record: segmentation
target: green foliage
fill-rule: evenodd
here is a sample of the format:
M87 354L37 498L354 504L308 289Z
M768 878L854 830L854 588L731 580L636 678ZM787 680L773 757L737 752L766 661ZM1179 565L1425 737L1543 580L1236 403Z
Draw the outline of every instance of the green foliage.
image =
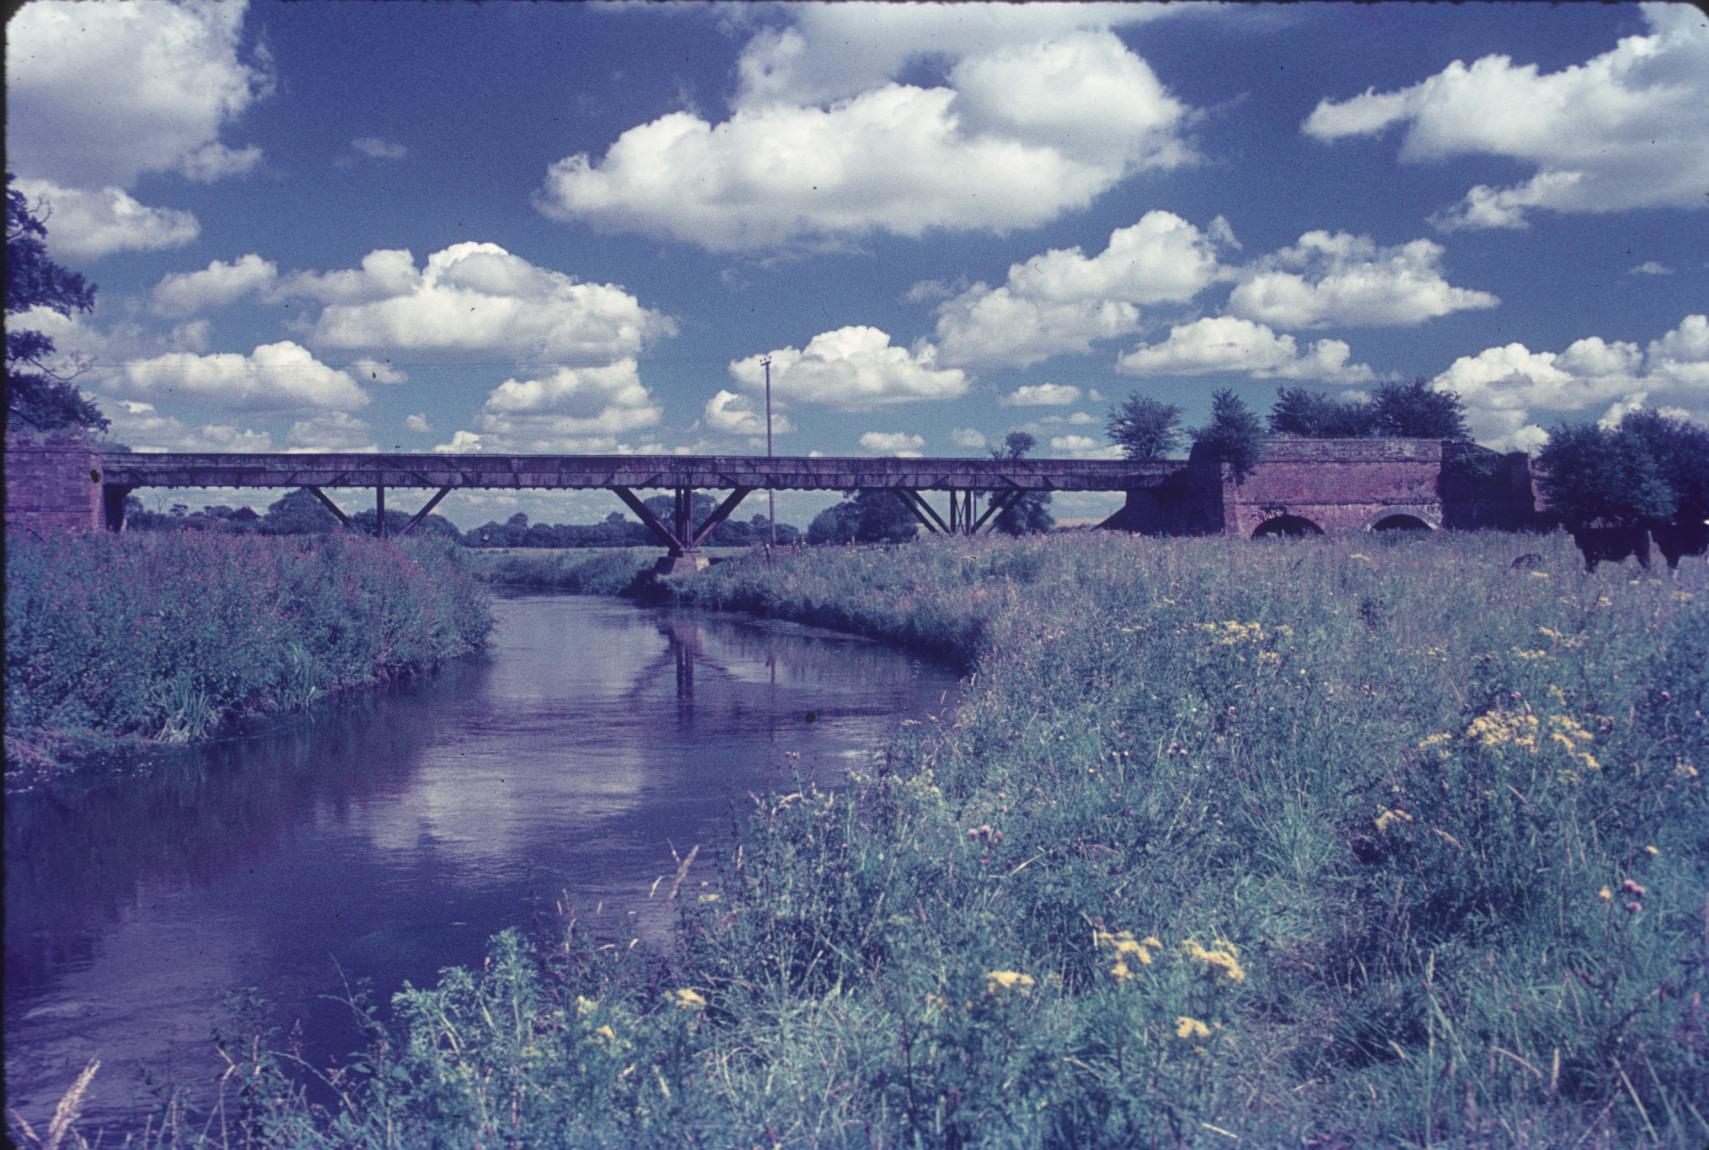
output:
M93 310L96 288L79 275L62 267L48 257L45 246L46 226L33 212L24 195L12 185L12 174L7 172L6 314L8 318L4 378L7 415L46 432L64 428L107 428L109 423L95 405L77 389L72 379L47 365L57 350L53 340L40 331L17 328L13 319L34 308L46 308L66 317Z
M1182 440L1180 425L1181 410L1177 406L1164 403L1152 397L1130 394L1120 405L1109 410L1107 421L1107 434L1112 442L1121 446L1125 457L1134 460L1148 460L1165 458L1179 447Z
M202 739L221 723L247 714L299 709L328 694L416 672L481 646L490 624L483 591L452 549L432 539L390 545L344 534L279 539L188 531L161 534L17 536L8 539L5 691L8 758L14 746L48 747L65 738L137 738L179 742Z
M1460 440L1469 439L1469 430L1465 421L1463 405L1456 393L1434 389L1425 378L1418 378L1406 384L1386 383L1378 386L1373 393L1371 404L1374 434L1381 436Z
M1050 493L1034 492L1024 496L1013 506L998 515L992 524L994 531L1011 536L1048 533L1055 527L1055 521L1049 509ZM1036 438L1025 431L1011 431L1006 437L1002 446L991 450L992 459L999 461L1022 459L1036 447Z
M851 497L819 513L810 523L806 539L811 544L861 542L901 542L915 537L918 525L912 513L890 489L862 489L851 493Z
M1316 438L1405 437L1462 440L1470 438L1462 404L1457 394L1433 389L1422 377L1405 384L1391 382L1378 385L1369 401L1343 399L1302 388L1278 387L1278 397L1268 416L1270 433Z
M1278 387L1277 399L1268 416L1268 428L1271 434L1284 434L1310 438L1361 438L1375 434L1374 411L1369 403L1340 399L1323 392L1314 392L1302 387Z
M1230 389L1221 389L1213 393L1212 416L1210 422L1193 432L1195 450L1231 464L1237 481L1244 479L1254 469L1262 449L1264 430L1256 414Z
M1660 479L1667 484L1677 500L1676 519L1687 522L1700 522L1709 516L1709 431L1684 419L1672 418L1651 409L1642 409L1626 414L1618 427L1620 438L1633 442L1654 461Z
M1651 451L1647 438L1606 428L1590 422L1557 425L1538 457L1538 488L1553 513L1569 524L1632 524L1673 518L1679 502Z

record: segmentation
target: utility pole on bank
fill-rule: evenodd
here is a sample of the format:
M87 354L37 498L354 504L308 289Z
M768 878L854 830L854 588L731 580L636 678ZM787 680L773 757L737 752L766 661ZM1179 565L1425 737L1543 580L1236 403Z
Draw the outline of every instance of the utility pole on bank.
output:
M771 377L771 358L768 354L762 360L765 376L768 470L773 457L772 432ZM770 477L768 474L768 523L771 547L775 548L776 542L775 519L775 490L770 484Z

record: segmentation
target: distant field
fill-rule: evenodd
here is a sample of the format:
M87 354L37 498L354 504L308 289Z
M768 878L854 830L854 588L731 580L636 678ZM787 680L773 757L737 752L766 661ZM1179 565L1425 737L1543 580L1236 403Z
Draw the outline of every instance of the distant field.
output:
M805 788L755 799L741 835L667 950L595 948L571 926L500 936L486 965L401 996L379 1074L341 1081L338 1145L942 1147L1699 1147L1709 1140L1709 794L1709 571L1691 563L1676 578L1607 566L1588 578L1565 536L1451 535L1288 541L1166 540L1078 533L1022 540L950 539L725 562L681 585L683 602L761 612L860 631L958 658L970 671L959 705L906 734L836 795ZM336 1119L297 1098L265 1110L262 1143L307 1145ZM285 1083L282 1060L244 1063L245 1082Z

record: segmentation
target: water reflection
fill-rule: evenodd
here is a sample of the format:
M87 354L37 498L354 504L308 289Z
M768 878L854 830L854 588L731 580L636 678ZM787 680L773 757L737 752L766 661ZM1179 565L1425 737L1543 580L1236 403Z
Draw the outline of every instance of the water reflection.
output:
M91 1108L106 1118L124 1109L143 1061L205 1084L217 1070L206 1036L224 988L256 984L287 1019L302 1017L311 1054L340 1053L351 1038L340 1006L343 978L370 979L383 997L407 980L428 982L442 965L477 961L489 934L527 919L531 900L569 891L582 921L613 938L665 931L670 913L647 889L696 843L705 845L690 886L714 873L711 846L731 804L779 779L787 751L831 777L849 757L883 744L898 718L936 708L952 676L871 643L802 628L573 598L537 596L501 601L491 657L453 666L434 679L352 700L316 716L160 763L148 777L13 797L5 808L5 1026L7 1099L30 1119L42 1117L92 1053L105 1059Z

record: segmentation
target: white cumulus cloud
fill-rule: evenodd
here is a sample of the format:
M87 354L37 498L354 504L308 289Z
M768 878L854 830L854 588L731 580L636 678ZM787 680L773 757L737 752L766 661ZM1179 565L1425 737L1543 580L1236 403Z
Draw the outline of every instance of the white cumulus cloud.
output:
M287 450L293 452L373 452L379 449L366 422L343 411L331 411L319 413L293 423L286 435Z
M1050 383L1035 385L1023 385L999 400L999 406L1067 406L1078 402L1082 393L1077 386Z
M951 430L950 437L951 441L955 446L967 449L983 450L989 446L989 442L985 434L975 429L958 428Z
M662 408L640 380L634 359L624 359L611 364L583 367L559 367L544 376L527 379L508 379L491 392L475 422L484 448L508 451L572 451L595 450L589 444L614 445L616 435L656 425L662 419Z
M1124 456L1120 446L1087 436L1072 435L1052 436L1048 441L1052 457L1073 459L1104 460L1120 459Z
M1131 226L1113 230L1104 251L1088 258L1079 248L1053 249L1010 267L1006 281L995 289L980 281L937 307L937 335L946 363L999 363L1023 368L1058 353L1086 353L1097 340L1118 338L1138 330L1141 305L1190 300L1206 287L1229 274L1220 264L1218 247L1232 245L1232 232L1220 216L1206 232L1171 212L1153 210Z
M922 435L903 432L873 432L863 433L858 440L863 450L880 455L902 457L920 457L926 441Z
M319 362L308 350L289 340L256 347L251 354L221 353L202 355L182 351L125 363L108 377L108 390L152 399L195 400L210 402L230 410L254 412L283 412L316 409L352 410L368 404L369 398L348 374Z
M362 269L291 279L287 290L331 299L314 324L312 340L319 346L347 349L409 349L463 352L498 351L529 361L569 365L608 363L637 354L651 339L675 333L672 319L645 307L621 286L583 283L565 274L541 268L491 243L459 243L431 255L419 272L408 252L378 251L365 258Z
M703 417L708 427L717 432L755 436L764 436L767 430L765 412L753 397L721 389L705 404ZM776 411L775 404L771 422L773 434L783 434L795 430L788 417Z
M1558 352L1534 351L1518 341L1459 358L1432 380L1432 387L1459 394L1475 437L1495 445L1531 448L1547 439L1542 423L1554 418L1580 417L1589 410L1604 409L1604 420L1616 420L1619 414L1646 402L1692 413L1696 418L1709 413L1709 316L1692 315L1644 349L1634 342L1584 337Z
M966 374L959 369L941 369L936 366L936 350L926 343L911 350L891 345L888 333L870 326L850 326L818 334L802 349L784 348L771 351L773 393L787 403L816 404L847 411L860 411L902 402L959 398L969 386ZM739 385L753 392L764 388L763 354L730 362L729 373Z
M403 425L406 430L415 433L426 433L432 430L431 425L425 413L414 413L405 418Z
M226 424L205 424L198 427L190 427L176 417L162 414L151 403L98 396L98 405L110 421L109 433L113 439L141 452L189 451L194 452L265 452L271 450L271 437L267 432L239 428Z
M1231 316L1204 318L1172 327L1167 338L1159 344L1142 345L1119 358L1118 371L1139 376L1239 373L1257 379L1319 380L1334 383L1358 383L1376 378L1369 365L1348 363L1350 348L1343 340L1319 339L1302 350L1292 335L1279 335L1266 325Z
M364 377L374 382L389 385L406 382L409 377L406 372L392 365L390 361L383 361L372 358L364 357L353 361L348 369L360 379Z
M118 187L85 189L58 185L48 181L20 177L15 184L48 222L47 243L54 255L70 260L91 260L120 251L148 251L185 246L197 238L201 227L192 212L146 206Z
M1189 112L1109 28L1113 21L1136 18L1108 6L1030 15L1026 6L886 6L843 12L836 6L800 6L790 28L762 30L750 43L740 65L741 83L728 118L716 123L682 110L625 131L600 158L580 152L552 164L536 203L548 216L690 242L718 252L839 244L874 232L916 237L932 229L1001 231L1038 225L1089 202L1135 171L1175 167L1191 157L1181 132ZM905 70L924 60L941 71L941 81L903 82Z
M1702 208L1709 175L1709 82L1709 17L1691 5L1645 4L1646 35L1629 36L1587 62L1550 73L1500 54L1482 57L1468 66L1460 60L1412 87L1320 102L1303 126L1307 134L1324 141L1379 134L1396 125L1406 125L1399 152L1401 161L1430 161L1458 155L1480 155L1521 162L1534 170L1528 179L1507 187L1475 186L1460 203L1434 218L1442 229L1524 227L1530 211L1606 212L1655 207Z
M274 263L251 252L228 264L218 260L212 261L206 269L188 273L169 273L150 292L151 306L156 313L167 316L188 316L207 309L229 305L247 295L263 293L273 286L277 278L277 269Z
M1380 247L1368 236L1315 230L1302 235L1298 243L1259 260L1245 272L1229 300L1230 311L1237 316L1289 329L1329 326L1411 326L1455 311L1496 307L1500 300L1491 293L1449 285L1442 273L1443 246L1424 238L1394 247Z

